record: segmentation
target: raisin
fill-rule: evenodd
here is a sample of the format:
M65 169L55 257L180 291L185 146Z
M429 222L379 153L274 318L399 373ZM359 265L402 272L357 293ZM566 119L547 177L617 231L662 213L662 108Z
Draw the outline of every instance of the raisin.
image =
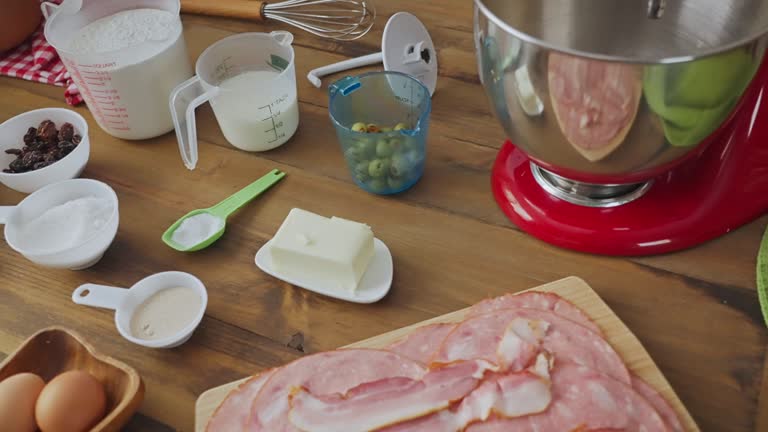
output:
M58 133L58 141L72 141L74 135L74 126L70 123L64 123L61 127Z
M19 173L27 171L27 169L25 165L24 164L22 159L16 159L10 163L9 168L12 172Z
M58 136L58 132L55 125L52 121L48 120L43 120L40 124L37 129L37 133L36 138L38 139L38 143L42 142L45 143L50 143L55 142Z
M33 127L29 127L27 132L24 136L23 138L23 142L28 145L34 142L37 133L37 129Z
M81 135L77 134L75 134L72 139L72 141L74 144L78 144L80 143L82 139Z
M15 155L20 155L22 154L22 150L20 149L9 149L5 150L5 153Z
M43 168L48 166L52 163L43 161L44 162L39 162L34 164L33 169L35 170Z

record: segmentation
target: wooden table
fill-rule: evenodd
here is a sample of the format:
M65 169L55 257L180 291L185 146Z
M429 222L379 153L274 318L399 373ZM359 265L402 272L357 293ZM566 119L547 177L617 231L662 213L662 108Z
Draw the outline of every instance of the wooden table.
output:
M494 203L489 186L489 170L505 134L491 115L477 77L473 43L471 1L380 1L376 29L360 41L338 44L295 31L301 126L295 137L283 147L261 155L238 151L225 141L209 108L198 109L201 160L195 172L184 169L173 133L145 142L118 141L100 130L84 106L77 108L91 123L92 157L83 176L109 182L120 197L121 226L114 243L98 266L79 272L36 268L4 244L0 245L0 354L7 355L26 337L43 326L58 324L78 330L99 349L136 367L147 383L146 401L127 431L192 430L194 401L204 390L312 352L330 349L467 306L485 297L525 289L569 275L584 277L640 338L705 431L768 430L766 346L768 335L759 312L754 273L755 258L766 217L695 249L671 255L629 259L592 256L561 250L532 238L510 224ZM434 98L425 177L411 190L392 199L367 194L351 182L328 117L326 91L312 87L304 77L310 69L342 59L377 51L385 19L400 9L413 12L425 22L439 48L440 78ZM395 281L390 295L376 305L355 305L318 296L269 278L254 267L254 253L274 232L292 207L364 221L389 245L395 260ZM118 336L111 312L74 306L69 299L72 290L83 281L128 286L150 273L174 269L195 273L208 285L210 301L205 320L190 342L175 350L148 350L130 344ZM289 174L283 182L232 219L226 234L213 248L193 254L178 253L160 243L161 232L189 209L210 206L276 166ZM36 107L63 106L63 89L11 79L0 79L0 121ZM241 21L184 16L186 39L193 59L211 43L231 33L275 29ZM23 196L0 186L0 205L15 205Z

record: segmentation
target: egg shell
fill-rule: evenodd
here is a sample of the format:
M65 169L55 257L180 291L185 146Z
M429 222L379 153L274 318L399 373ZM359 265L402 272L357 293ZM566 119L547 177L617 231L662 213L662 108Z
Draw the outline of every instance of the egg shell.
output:
M45 385L43 379L33 373L21 373L9 377L0 382L0 429L5 432L35 432L37 428L34 414L36 402Z
M104 385L86 371L68 371L57 376L44 387L38 399L35 409L35 417L42 432L84 432L89 430L104 418L106 410L107 402Z

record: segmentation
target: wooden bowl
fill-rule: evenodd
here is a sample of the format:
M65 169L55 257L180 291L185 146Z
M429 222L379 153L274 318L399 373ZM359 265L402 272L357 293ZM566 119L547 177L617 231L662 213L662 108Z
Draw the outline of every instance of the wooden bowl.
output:
M88 372L100 381L106 389L108 409L106 417L91 430L91 432L117 432L125 425L141 404L144 394L144 384L136 371L123 363L107 356L101 355L79 335L69 330L58 327L49 327L38 332L29 338L12 354L0 364L0 381L14 374L26 372L35 373L44 379L46 383L59 374L71 370L83 370Z

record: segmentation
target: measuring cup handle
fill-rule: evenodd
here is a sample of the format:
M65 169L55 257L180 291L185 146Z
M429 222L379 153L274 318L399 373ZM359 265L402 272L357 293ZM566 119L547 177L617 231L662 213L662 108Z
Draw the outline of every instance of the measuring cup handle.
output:
M207 90L203 87L201 80L196 76L178 85L171 94L169 103L178 143L182 159L186 167L190 170L195 169L198 159L198 145L196 129L195 109L215 96L218 92L218 87Z
M4 225L5 223L6 225L16 207L14 206L0 206L0 224Z
M74 303L82 305L117 310L125 297L128 291L127 289L115 287L93 284L84 284L75 289L71 296Z
M321 82L320 77L347 70L380 63L383 61L383 56L382 52L380 52L342 61L329 65L317 68L310 71L307 76L308 80L317 88L321 87Z

